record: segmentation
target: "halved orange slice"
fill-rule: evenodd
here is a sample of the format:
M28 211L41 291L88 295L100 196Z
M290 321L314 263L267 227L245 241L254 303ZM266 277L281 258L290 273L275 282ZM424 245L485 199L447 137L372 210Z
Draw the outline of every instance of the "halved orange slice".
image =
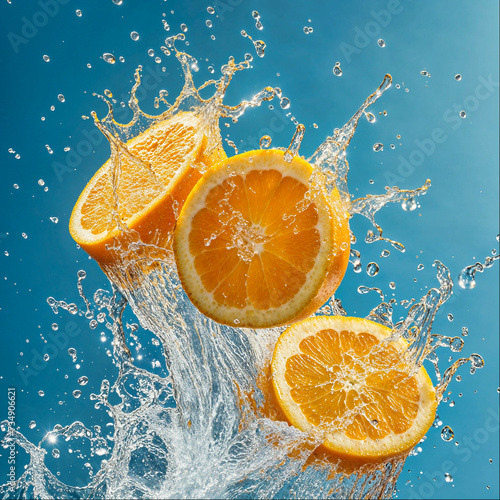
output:
M437 405L435 390L423 366L413 375L403 356L407 347L405 340L387 341L392 332L389 328L364 319L336 316L323 316L310 318L291 326L279 338L274 351L271 365L273 385L277 401L288 421L301 430L320 434L324 446L329 452L342 458L360 461L378 461L407 452L421 440L433 422Z
M188 194L201 176L201 167L206 168L225 157L222 147L212 147L202 117L192 112L181 112L156 124L128 142L126 146L131 155L119 154L119 169L110 158L95 174L84 189L74 207L69 226L71 235L78 244L100 264L105 266L115 261L116 255L110 248L123 246L127 237L122 229L127 232L130 240L162 246L171 238L178 214ZM118 217L122 225L121 229L117 221ZM136 232L128 232L127 228Z
M236 326L259 328L287 324L310 315L331 296L342 280L348 263L349 249L348 216L337 190L329 197L321 187L312 184L313 166L297 156L289 162L285 161L284 152L279 150L257 150L228 158L207 171L188 197L179 217L174 238L174 252L181 283L190 299L202 313L220 323Z

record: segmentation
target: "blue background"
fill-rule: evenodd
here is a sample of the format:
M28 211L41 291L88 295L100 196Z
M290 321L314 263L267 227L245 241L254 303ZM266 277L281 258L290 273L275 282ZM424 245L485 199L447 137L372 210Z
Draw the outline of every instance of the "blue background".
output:
M362 118L347 153L350 164L349 189L356 197L383 192L386 185L415 189L431 178L432 186L415 211L404 212L399 205L385 207L376 217L386 236L406 244L404 255L381 241L369 246L363 242L369 223L357 216L350 222L362 257L363 273L355 274L351 265L337 294L349 315L366 316L379 301L377 293L357 294L358 285L380 287L388 298L419 300L436 283L433 262L437 258L450 268L454 280L465 266L484 260L498 245L498 4L497 0L355 1L277 2L222 0L215 3L196 1L124 0L121 6L109 1L50 0L46 2L11 0L0 3L0 53L4 73L0 85L0 163L0 332L2 344L0 367L0 418L7 416L7 387L17 388L16 426L35 444L57 423L66 425L78 419L88 426L110 422L104 411L94 409L89 393L99 392L100 380L117 376L108 351L111 334L101 325L92 330L84 317L61 311L56 316L47 304L48 296L84 307L76 286L78 269L88 271L84 286L90 296L97 288L111 288L98 265L73 243L67 228L71 210L82 188L109 155L109 145L98 135L91 120L81 119L93 110L103 117L107 106L91 94L111 90L118 101L127 101L135 68L142 63L146 76L140 96L142 108L154 113L153 100L161 89L167 89L172 102L182 86L182 74L177 61L159 51L166 35L160 20L165 19L171 27L168 36L179 32L181 23L188 25L186 51L198 59L197 85L212 76L207 67L215 67L214 77L231 54L239 62L247 52L254 55L253 68L236 75L224 102L235 105L268 85L280 87L292 103L288 110L261 108L247 111L238 123L221 129L243 151L255 148L259 137L271 133L274 146L287 146L294 131L288 112L307 128L301 151L307 158L334 128L342 126L389 72L393 77L393 87L370 109L378 120L372 125ZM458 288L436 317L433 332L456 337L465 325L469 331L462 354L481 353L486 367L470 376L467 365L459 370L462 380L450 383L450 400L437 409L443 425L452 426L456 437L448 443L440 439L440 427L430 430L419 454L408 459L397 485L400 498L498 498L498 263L477 276L477 287L471 291ZM77 484L86 481L81 463L48 458L47 462L62 480ZM143 346L141 366L150 367L153 359L161 360L160 349L151 344L151 335L138 330ZM265 58L258 58L250 41L239 34L243 29L255 39L262 38L267 44ZM440 366L445 369L458 355L442 348ZM52 322L71 339L56 346ZM0 450L0 483L6 483L6 454ZM381 271L373 278L365 273L367 263L377 261ZM113 53L118 61L112 66L101 59L104 52ZM251 11L258 10L264 30L257 30ZM76 348L78 368L66 351L69 347ZM159 65L147 54L150 47L163 60ZM89 376L89 384L81 388L76 381L81 375ZM344 73L339 78L331 71L338 60ZM414 168L400 169L404 161L414 160ZM375 153L371 146L383 142L385 150ZM122 112L117 118L127 122L132 113ZM451 472L454 482L444 482L444 472ZM134 29L141 37L136 43L129 36ZM78 400L71 395L76 388L84 392ZM383 249L391 250L388 258L379 257ZM215 6L216 15L206 13L209 5ZM47 352L51 358L46 363L39 359ZM387 43L382 49L376 42L380 37ZM407 312L396 308L395 319ZM460 109L467 112L465 120L458 117ZM314 29L305 35L304 26ZM19 471L24 459L20 452Z

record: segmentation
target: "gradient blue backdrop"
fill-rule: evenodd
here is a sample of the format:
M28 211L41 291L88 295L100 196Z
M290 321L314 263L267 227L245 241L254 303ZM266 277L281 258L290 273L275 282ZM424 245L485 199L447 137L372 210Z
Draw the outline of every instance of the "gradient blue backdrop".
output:
M198 1L124 0L121 5L106 1L49 0L45 2L12 0L0 4L0 50L3 72L0 84L0 164L0 331L2 343L0 370L0 419L7 417L7 387L17 389L16 425L35 444L57 423L65 425L78 419L88 425L109 423L109 417L89 399L104 377L113 380L117 373L106 351L111 348L109 332L102 325L92 330L84 317L61 311L55 316L46 302L49 296L84 306L76 287L76 271L86 269L85 291L110 287L99 267L76 247L67 230L71 210L86 182L109 155L109 147L83 116L94 110L102 117L107 107L91 94L110 89L119 101L126 101L135 68L141 63L147 76L139 96L144 109L154 113L153 100L161 89L168 89L172 101L183 84L179 64L159 51L166 35L160 20L168 21L171 35L180 31L181 22L187 25L188 52L198 58L200 70L195 76L198 85L210 77L209 65L217 72L231 55L241 61L247 51L256 56L251 42L239 34L242 29L267 43L265 58L254 57L253 69L236 74L225 103L236 104L268 85L281 87L293 105L285 112L263 108L248 111L238 124L221 128L243 150L254 149L261 134L271 134L275 146L287 146L295 128L285 115L288 111L307 128L301 152L308 157L333 129L343 125L389 72L395 84L371 109L378 119L374 125L362 119L347 153L350 164L349 188L355 196L383 192L386 184L415 189L430 178L433 185L414 212L404 212L399 205L384 208L377 217L386 235L407 245L404 255L381 241L370 246L363 242L369 223L357 217L352 220L364 271L355 275L351 266L337 294L349 315L366 316L378 302L378 294L359 295L358 285L379 286L389 298L418 300L436 281L433 260L440 259L456 278L463 267L485 259L498 245L498 0L404 0L285 2L222 0L213 3ZM430 430L419 454L408 459L397 485L400 498L498 498L498 264L477 276L477 287L471 291L458 288L437 316L433 332L454 336L469 327L462 354L481 353L486 367L471 376L465 366L458 372L463 380L450 383L450 402L440 404L441 427ZM87 481L83 461L70 454L64 459L46 459L52 470L74 485ZM144 368L162 356L147 332L140 331ZM450 442L441 441L440 428L444 425L452 426L456 437ZM0 484L7 481L6 452L0 449ZM371 260L381 266L377 277L369 277L364 270ZM442 367L459 356L441 348ZM109 65L101 59L104 52L115 54L117 64ZM264 29L258 32L251 11L258 10ZM344 73L339 78L331 71L338 60ZM147 53L151 47L162 60L159 65ZM79 369L66 351L75 347ZM80 388L76 379L88 375L89 384ZM375 153L371 146L383 142L385 150ZM141 35L137 43L129 37L133 29ZM59 347L51 324L59 325ZM17 464L20 472L25 459L21 450ZM444 472L452 473L453 483L444 482ZM84 392L78 400L71 393L77 388ZM130 119L130 112L119 114L121 122ZM392 252L388 258L379 257L384 248ZM215 6L216 15L206 13L209 5ZM376 42L380 37L387 43L382 49ZM40 360L45 352L51 354L48 362ZM466 110L466 119L459 118L459 110ZM304 27L313 27L313 33L304 34ZM396 309L396 319L406 310ZM163 373L162 363L153 370Z

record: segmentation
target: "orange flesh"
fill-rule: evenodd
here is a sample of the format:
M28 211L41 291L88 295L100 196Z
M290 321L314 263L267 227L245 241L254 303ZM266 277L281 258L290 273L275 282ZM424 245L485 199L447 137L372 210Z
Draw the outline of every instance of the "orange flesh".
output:
M160 127L142 136L140 140L129 147L130 153L147 163L135 162L123 154L119 155L121 160L117 191L117 196L119 201L118 212L121 220L126 220L141 211L158 196L163 188L169 184L171 180L185 160L186 155L195 149L195 132L194 128L183 123L177 123L168 128ZM112 189L113 183L111 168L96 182L81 209L82 216L80 222L82 227L96 235L100 234L105 231L111 231L116 228L116 223L112 216L115 200ZM147 162L156 176L156 180L148 170ZM139 181L140 189L136 188Z
M308 421L315 425L340 422L341 432L351 439L363 440L367 438L380 439L392 433L400 434L408 430L418 413L420 396L416 378L410 377L403 371L397 370L401 362L400 355L393 345L380 343L374 335L367 333L356 334L350 331L338 332L332 329L323 330L302 340L299 345L302 354L291 356L286 362L285 380L291 389L290 394L293 400L297 404ZM367 366L371 367L370 372L365 371Z
M261 310L277 307L289 301L301 288L306 280L306 275L313 267L320 248L320 235L317 229L318 213L316 205L305 196L308 189L307 185L290 176L283 176L278 170L253 170L244 175L235 175L213 188L206 196L205 207L199 210L193 218L189 239L190 251L194 257L194 265L206 290L212 292L217 303L232 307L243 308L249 303Z

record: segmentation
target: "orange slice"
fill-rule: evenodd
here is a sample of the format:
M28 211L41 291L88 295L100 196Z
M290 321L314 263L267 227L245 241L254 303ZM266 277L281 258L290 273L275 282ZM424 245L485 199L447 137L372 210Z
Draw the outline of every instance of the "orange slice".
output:
M271 367L274 391L278 403L289 422L301 430L320 434L324 446L329 452L342 458L367 462L381 460L407 452L424 436L434 420L437 404L434 387L423 366L413 375L403 358L406 347L405 340L387 341L392 332L389 328L364 319L336 316L312 317L292 326L280 336L274 350Z
M209 139L201 117L192 112L182 112L156 124L128 142L126 146L132 157L124 153L119 155L120 162L119 171L111 158L95 174L84 189L75 205L70 220L70 232L75 241L100 264L106 266L118 257L111 247L125 247L126 242L135 241L162 246L170 239L181 207L190 191L202 175L200 169L208 167L225 156L221 146L208 150ZM117 179L116 196L113 192L113 179ZM118 227L117 220L119 216L122 227Z
M289 162L285 161L283 150L257 150L238 155L219 163L207 172L189 195L179 217L174 238L174 252L179 275L184 289L191 300L202 313L220 323L236 326L259 328L287 324L310 315L330 297L341 282L347 266L349 253L348 215L336 190L328 197L322 189L311 186L313 168L304 160L296 156Z

